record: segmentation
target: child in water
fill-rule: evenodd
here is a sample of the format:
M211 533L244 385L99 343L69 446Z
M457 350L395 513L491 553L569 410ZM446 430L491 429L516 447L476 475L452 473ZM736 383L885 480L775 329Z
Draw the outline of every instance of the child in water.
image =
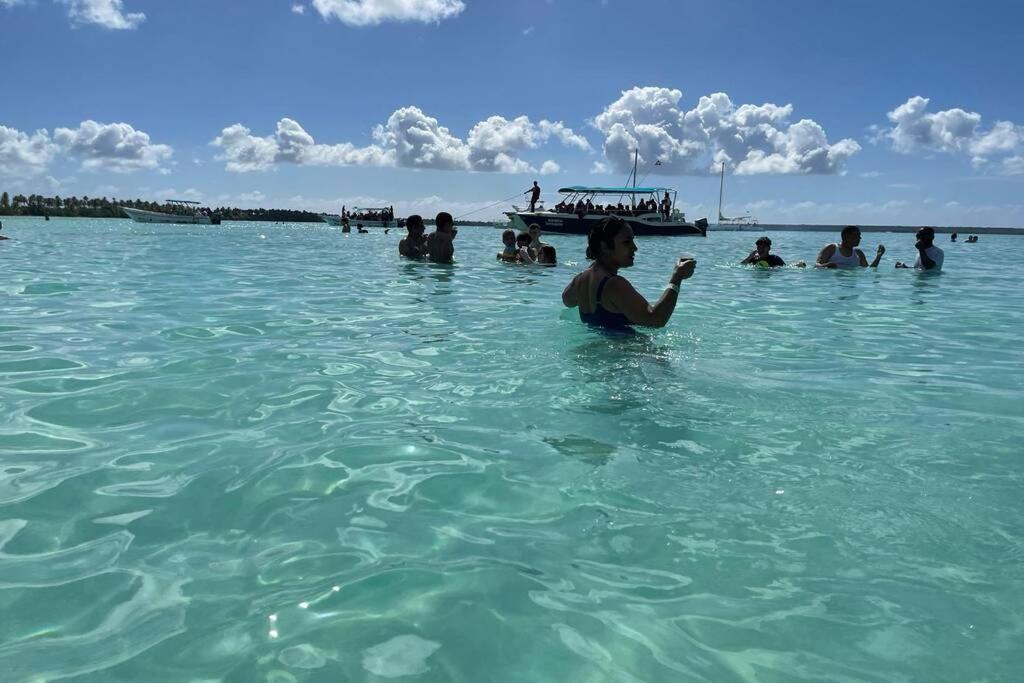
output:
M502 239L504 246L503 251L497 255L497 259L503 261L516 262L518 253L515 231L508 229L502 233Z
M526 264L534 264L536 261L531 254L529 248L532 239L527 232L520 232L516 237L516 241L518 262Z
M553 266L557 265L557 257L555 248L550 245L543 245L540 250L537 261L538 265Z

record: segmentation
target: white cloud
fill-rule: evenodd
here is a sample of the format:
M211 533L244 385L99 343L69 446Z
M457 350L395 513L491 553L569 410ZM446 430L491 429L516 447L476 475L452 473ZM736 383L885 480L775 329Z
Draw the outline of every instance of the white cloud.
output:
M238 196L239 200L247 202L258 202L262 201L266 199L266 195L262 192L258 190L242 193Z
M226 161L228 171L242 172L268 170L278 163L343 166L385 166L402 168L512 173L536 172L535 168L519 156L525 151L535 149L552 140L583 150L590 150L589 142L561 122L541 121L535 124L525 115L510 120L496 115L474 125L464 141L417 107L409 106L394 111L385 123L375 127L372 134L375 144L359 148L348 142L333 145L319 144L294 120L286 118L279 120L274 136L254 136L247 127L237 123L226 127L212 143L224 150L216 159Z
M301 4L296 4L291 7L292 13L300 15L304 15L305 10L305 6Z
M149 135L125 123L102 124L91 120L81 122L78 129L58 128L54 131L54 141L64 152L83 158L83 167L89 169L105 169L120 173L129 173L134 171L159 168L162 161L170 158L173 152L170 146L151 143Z
M561 167L557 163L551 160L544 161L539 170L539 174L542 175L556 174L561 172Z
M1024 149L1024 128L1009 121L996 121L992 128L982 130L982 115L956 108L933 112L927 111L930 100L916 95L886 114L892 126L888 128L877 128L877 137L882 140L888 140L896 151L904 154L933 153L961 154L968 156L976 167L983 167L995 158L1006 155L1019 155ZM1015 172L1014 156L1008 156L1000 160L1002 173L1011 174Z
M123 9L123 0L57 0L69 7L69 16L74 24L93 24L116 30L129 30L137 28L146 18L144 13L132 13L124 14Z
M535 29L535 27L533 26L528 26L528 27L522 30L522 35L526 36L530 35Z
M433 23L459 15L465 8L465 4L460 0L312 0L312 5L324 19L336 18L347 25L358 27L376 25L387 21Z
M1003 160L1002 167L1003 172L1008 175L1019 175L1024 174L1024 156L1018 155L1019 156L1009 157Z
M710 172L721 162L734 165L738 174L780 173L785 174L829 174L842 172L845 160L860 150L860 145L850 138L829 145L824 129L813 120L803 119L793 124L789 123L793 105L780 106L771 103L736 106L725 93L717 93L700 98L693 109L686 111L680 108L681 91L662 87L636 87L626 91L593 120L593 124L604 136L603 153L616 171L626 172L632 168L634 150L638 148L641 161L655 173L670 174L698 174Z
M15 129L0 125L0 176L10 176L37 175L45 171L58 150L46 130L39 130L31 135Z
M166 188L155 191L153 194L157 199L157 201L174 200L204 201L204 196L202 192L194 188L190 188L180 191L173 188ZM139 188L139 191L149 194L148 188Z
M591 174L609 174L612 172L606 163L599 161L595 161L590 171Z

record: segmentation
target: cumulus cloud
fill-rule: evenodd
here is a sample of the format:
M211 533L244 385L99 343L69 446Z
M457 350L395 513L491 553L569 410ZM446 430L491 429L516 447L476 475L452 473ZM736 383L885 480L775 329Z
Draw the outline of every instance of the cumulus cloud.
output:
M144 13L131 13L125 14L123 10L123 0L57 0L68 7L68 14L74 24L92 24L115 30L129 30L137 28L146 18Z
M89 169L105 169L120 173L129 173L134 171L159 168L162 161L171 158L173 151L169 145L151 143L149 134L135 129L127 123L103 124L90 120L82 122L77 129L57 128L54 132L53 140L63 151L83 159L83 167Z
M638 150L641 161L657 174L700 174L712 171L721 162L734 165L737 174L830 174L842 172L847 159L860 150L860 145L850 138L830 145L823 128L813 120L803 119L791 125L792 105L780 106L772 103L735 105L726 93L717 93L701 97L693 109L681 109L682 91L662 87L635 87L626 91L592 121L604 137L603 148L605 156L616 171L626 172L632 168L634 150Z
M0 125L0 176L31 176L38 175L45 171L58 150L46 130L40 130L30 135L16 129Z
M556 174L560 172L561 168L559 164L552 160L544 161L539 170L539 174L542 175Z
M510 120L496 114L474 125L464 140L417 107L409 106L394 111L385 123L376 126L372 133L375 144L359 148L351 143L319 144L293 119L281 119L273 136L256 136L241 123L225 127L212 144L223 149L217 159L226 161L228 170L238 172L267 170L279 163L344 166L389 166L402 168L512 173L528 173L538 171L520 155L552 140L583 150L590 150L589 142L562 123L545 120L535 123L524 115ZM552 169L553 160L546 167Z
M278 163L291 163L307 165L392 165L389 153L374 145L358 148L348 143L333 145L317 144L312 136L297 122L286 117L278 122L274 136L253 136L249 128L241 124L234 124L223 129L221 133L211 144L224 150L215 158L227 162L226 169L235 172L263 171L271 168Z
M955 108L934 112L928 112L930 99L916 95L886 114L892 127L875 129L875 139L889 141L894 150L903 154L932 153L962 154L970 157L975 166L984 166L996 159L1002 172L1012 174L1015 167L1014 158L1024 151L1024 128L1009 121L996 121L992 128L982 129L982 115L959 108Z
M335 18L348 25L358 27L376 25L387 21L406 22L437 23L443 20L456 16L465 9L465 4L460 0L312 0L312 6L325 19Z
M291 12L300 15L304 15L305 10L305 6L301 4L296 4L291 7Z

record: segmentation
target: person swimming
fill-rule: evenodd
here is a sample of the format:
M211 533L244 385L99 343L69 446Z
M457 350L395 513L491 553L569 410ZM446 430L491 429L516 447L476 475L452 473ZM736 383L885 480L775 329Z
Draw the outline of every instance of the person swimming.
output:
M529 246L531 242L531 236L526 232L520 232L516 237L516 244L517 250L516 254L518 263L532 264L537 262L530 250Z
M511 229L507 229L502 232L503 251L497 254L497 260L509 262L515 262L517 259L518 248L516 242L516 233Z
M557 254L555 248L552 246L546 244L541 247L536 263L540 265L551 266L557 266Z
M628 280L618 274L620 269L632 267L637 250L632 229L627 222L616 216L609 216L598 221L589 232L586 256L594 262L573 278L562 293L563 304L570 308L578 308L581 321L593 326L611 329L629 329L634 325L662 328L669 320L676 306L681 282L693 275L696 263L695 259L680 259L676 264L668 284L659 300L653 306L636 290Z

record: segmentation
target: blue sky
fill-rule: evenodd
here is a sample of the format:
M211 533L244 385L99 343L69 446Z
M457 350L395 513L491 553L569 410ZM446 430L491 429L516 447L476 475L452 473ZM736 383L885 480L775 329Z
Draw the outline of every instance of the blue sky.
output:
M1011 2L743 2L494 0L0 0L0 57L6 84L0 104L0 188L14 192L160 199L174 195L207 203L339 211L341 205L392 203L400 213L450 210L458 216L524 190L537 178L550 199L561 184L621 184L633 150L639 148L647 183L676 187L690 218L717 213L717 163L727 163L726 214L751 212L765 222L839 222L1024 226L1024 52L1018 46L1024 7ZM469 216L494 219L505 204Z

